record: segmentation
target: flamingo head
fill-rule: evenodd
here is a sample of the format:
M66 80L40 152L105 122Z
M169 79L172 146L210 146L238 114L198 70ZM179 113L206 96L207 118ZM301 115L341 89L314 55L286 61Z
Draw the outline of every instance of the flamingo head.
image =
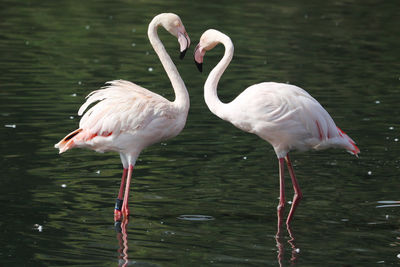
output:
M212 49L218 44L221 42L220 38L225 35L218 31L213 29L209 29L203 33L198 44L195 48L194 55L195 62L200 72L202 72L202 65L204 56L206 52Z
M180 18L176 14L170 13L165 13L160 15L161 17L161 25L170 33L177 38L180 45L180 59L184 58L186 52L190 45L190 39Z

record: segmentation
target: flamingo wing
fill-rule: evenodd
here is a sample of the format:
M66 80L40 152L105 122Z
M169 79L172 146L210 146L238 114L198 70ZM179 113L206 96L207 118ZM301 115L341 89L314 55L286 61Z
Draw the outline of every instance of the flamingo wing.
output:
M107 150L121 150L120 146L127 147L131 145L139 147L141 149L147 145L158 141L157 135L163 127L167 120L164 118L171 118L170 102L159 95L128 81L120 80L116 80L107 83L104 87L89 94L86 101L79 109L78 115L84 114L80 121L79 128L69 134L54 146L60 149L60 154L73 147L90 147L99 152ZM122 144L115 139L123 133L132 136L141 131L143 138L140 140L136 140L136 144L131 144L135 142L132 138L121 140ZM154 125L147 127L153 122ZM143 140L147 138L150 140Z
M357 154L358 152L354 142L338 128L329 114L320 104L320 103L304 90L296 86L281 83L267 82L251 86L244 91L234 100L230 104L235 112L229 116L229 121L242 130L256 134L265 140L271 143L279 157L283 157L292 149L306 150L311 149L323 149L329 147L344 147L351 152Z
M107 82L107 85L101 89L93 92L89 94L86 101L78 111L78 115L82 115L87 108L92 104L98 102L85 112L78 126L82 129L86 129L93 133L100 135L111 133L117 135L122 132L133 132L138 129L144 127L156 116L162 116L166 106L168 106L169 101L159 95L128 81L120 80Z

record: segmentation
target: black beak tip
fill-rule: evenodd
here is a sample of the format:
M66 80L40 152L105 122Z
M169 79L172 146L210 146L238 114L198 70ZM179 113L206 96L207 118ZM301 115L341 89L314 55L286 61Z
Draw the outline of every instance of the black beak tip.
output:
M202 65L203 67L202 63L197 63L199 62L195 61L197 67L200 72L202 73Z
M182 60L184 58L187 51L187 49L183 50L180 54L179 58Z

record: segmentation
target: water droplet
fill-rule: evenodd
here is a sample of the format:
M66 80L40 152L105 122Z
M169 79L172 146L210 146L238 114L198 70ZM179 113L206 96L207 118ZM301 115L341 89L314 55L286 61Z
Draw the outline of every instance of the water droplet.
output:
M368 175L372 175L372 171L368 171L367 173Z
M149 72L152 72L153 70L152 66L151 68L150 66L148 69Z
M102 171L98 170L97 169L96 174L100 174L101 172Z
M77 95L78 94L75 93L71 94L71 96L76 97Z
M31 43L28 41L26 41L25 44L28 45Z
M389 219L389 215L386 215L385 218L388 219Z
M246 160L247 158L248 157L244 156L243 159Z
M61 184L62 189L63 188L66 188L68 186L65 184Z
M136 43L132 43L131 46L134 47L136 46Z
M399 142L397 141L400 139L396 138L394 140L395 142Z
M400 260L400 254L397 254L397 258L399 258Z
M43 226L39 224L34 224L34 229L40 232L42 232L43 228Z
M146 51L145 55L149 55L149 52Z
M375 101L376 104L380 104L380 101L378 100Z
M391 126L390 125L389 130L393 130L394 128L395 127Z
M90 28L90 25L86 25L85 28L87 30L91 29Z
M16 124L8 124L4 125L5 127L10 128L16 128Z
M298 248L297 247L294 251L297 253L300 253L300 249Z
M176 233L172 231L165 231L164 233L168 235L175 235Z
M133 33L137 31L136 30L134 27L132 30Z

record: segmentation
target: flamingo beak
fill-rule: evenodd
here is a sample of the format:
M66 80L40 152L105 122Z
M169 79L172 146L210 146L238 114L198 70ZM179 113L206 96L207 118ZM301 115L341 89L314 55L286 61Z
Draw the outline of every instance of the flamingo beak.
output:
M187 33L183 30L182 32L178 32L178 41L180 45L180 59L183 59L190 45L190 39Z
M194 60L199 71L202 72L202 68L203 58L205 54L206 51L200 46L200 42L196 47L194 53Z

